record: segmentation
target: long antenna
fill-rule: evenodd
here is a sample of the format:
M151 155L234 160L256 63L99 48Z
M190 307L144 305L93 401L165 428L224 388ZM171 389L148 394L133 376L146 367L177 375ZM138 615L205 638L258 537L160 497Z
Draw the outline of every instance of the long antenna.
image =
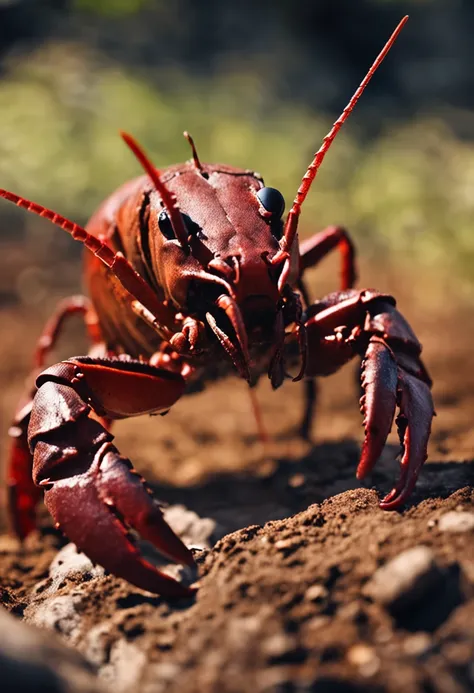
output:
M160 196L167 212L174 232L183 249L189 249L188 234L176 200L176 196L167 189L164 183L160 180L159 173L136 140L129 134L122 131L120 133L122 138L132 151L152 181Z
M282 250L289 251L295 238L301 207L306 197L326 154L340 129L349 116L370 80L391 48L408 19L408 15L401 20L356 91L328 134L324 137L322 145L315 155L303 178L292 207L288 215L281 244Z
M113 273L129 293L152 313L161 327L166 339L172 334L173 318L172 312L161 303L152 289L146 282L135 270L122 253L116 252L107 244L86 231L83 227L58 214L54 211L4 189L0 189L0 197L5 199L30 212L47 219L67 232L76 240L81 242L99 258Z

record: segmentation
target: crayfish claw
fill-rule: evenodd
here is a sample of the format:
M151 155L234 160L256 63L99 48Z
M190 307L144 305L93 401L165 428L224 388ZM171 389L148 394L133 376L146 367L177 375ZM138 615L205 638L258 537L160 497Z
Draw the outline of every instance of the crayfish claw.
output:
M397 484L387 496L380 502L380 507L385 510L397 509L410 495L416 483L421 468L427 457L427 447L431 429L431 422L434 415L434 408L430 388L426 383L407 372L401 371L399 377L399 383L398 404L401 412L397 420L400 439L403 449L400 478Z
M113 506L118 513L125 518L126 522L139 532L142 538L152 543L161 553L175 562L190 566L194 566L194 560L191 552L177 536L164 519L162 511L157 503L153 498L152 492L144 480L132 467L128 460L117 455L112 445L102 458L100 468L101 479L99 493L106 504Z
M70 540L95 563L102 565L106 570L144 590L174 598L190 596L194 590L178 582L158 569L142 557L129 530L133 528L145 539L153 543L160 552L178 563L194 565L192 554L164 520L162 512L141 478L132 468L129 461L119 456L114 446L106 442L95 454L92 463L72 476L54 480L45 493L45 503L53 517Z
M362 366L362 383L364 394L361 400L361 408L364 418L365 438L357 471L357 479L362 480L371 471L381 454L392 426L396 407L398 372L398 368L392 353L383 342L372 336Z
M427 457L427 446L431 428L431 423L434 413L433 402L429 385L414 373L423 375L418 357L406 354L398 354L380 337L372 335L363 361L362 380L364 394L361 400L361 409L364 416L365 438L357 471L357 478L362 479L371 471L381 454L392 426L397 405L400 411L396 421L403 450L400 478L396 486L392 490L380 503L380 507L385 510L392 510L397 508L408 498L414 487L421 468Z

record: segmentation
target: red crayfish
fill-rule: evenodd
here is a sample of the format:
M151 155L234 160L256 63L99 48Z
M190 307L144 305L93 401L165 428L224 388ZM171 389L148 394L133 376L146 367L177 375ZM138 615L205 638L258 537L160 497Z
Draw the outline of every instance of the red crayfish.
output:
M86 246L85 269L90 298L73 297L62 302L44 330L37 347L33 387L28 390L10 430L13 442L8 473L11 518L20 537L26 536L35 526L35 508L40 490L57 525L90 559L145 590L180 597L191 591L150 564L142 556L126 528L131 527L175 562L193 565L193 554L171 530L144 480L114 446L110 426L114 419L167 412L183 394L201 389L207 382L235 370L252 386L265 371L276 389L283 383L289 365L299 363L299 373L293 380L307 379L308 403L302 434L307 434L313 406L313 378L333 373L354 356L361 355L365 438L357 474L360 480L372 469L384 446L398 405L398 426L404 450L399 482L380 504L383 509L397 508L409 495L425 460L433 412L429 377L420 359L421 345L389 295L353 288L356 276L353 244L344 229L332 226L299 245L296 231L301 208L319 167L334 138L408 18L403 19L309 165L285 223L283 196L252 171L201 163L190 135L185 134L192 148L192 160L158 171L130 135L122 135L147 174L127 183L106 200L84 228L47 209L3 189L0 196L57 224ZM74 357L43 369L66 316L82 313L92 344L89 356ZM337 247L342 255L342 289L310 304L303 282L303 273Z

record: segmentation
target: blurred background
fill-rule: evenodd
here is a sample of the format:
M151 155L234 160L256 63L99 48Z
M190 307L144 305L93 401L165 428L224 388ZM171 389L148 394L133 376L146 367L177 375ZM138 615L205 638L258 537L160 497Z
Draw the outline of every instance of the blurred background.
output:
M259 170L268 185L281 188L289 204L314 151L401 17L409 12L410 20L334 145L305 204L301 227L304 235L331 223L342 223L352 231L363 260L376 261L382 273L393 265L398 273L434 273L437 285L456 284L456 296L474 297L474 69L474 4L469 0L321 0L296 4L290 0L241 0L237 3L203 0L0 0L0 184L84 223L101 200L117 186L140 171L116 132L121 128L131 131L146 145L159 168L189 158L189 149L181 134L187 128L194 135L201 158ZM2 201L0 205L0 301L3 306L20 302L40 306L54 293L63 293L63 282L80 281L77 260L81 249L63 233Z
M117 134L120 127L138 136L160 168L187 159L191 153L181 133L188 128L196 142L201 159L254 169L264 176L266 184L283 190L288 206L315 151L403 14L411 14L408 23L333 146L305 204L300 226L303 237L335 222L349 228L360 252L361 284L392 292L422 338L431 344L426 360L436 370L461 334L465 342L470 315L474 321L474 5L472 0L323 0L297 3L292 0L240 0L236 3L209 0L0 0L0 185L50 207L83 224L97 205L121 183L141 172ZM81 290L80 247L66 233L2 200L0 204L0 304L2 329L0 379L4 386L1 407L4 431L30 362L32 349L42 325L58 298ZM311 275L314 293L338 288L336 256ZM253 432L246 394L233 399ZM76 337L65 353L81 353L81 340ZM177 460L196 453L176 453ZM247 428L242 421L225 425ZM361 426L354 406L356 431Z

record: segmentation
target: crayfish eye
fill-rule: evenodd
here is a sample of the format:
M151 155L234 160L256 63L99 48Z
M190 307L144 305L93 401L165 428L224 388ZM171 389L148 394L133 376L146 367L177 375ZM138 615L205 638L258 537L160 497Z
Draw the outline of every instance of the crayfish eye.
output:
M283 214L285 207L285 201L280 191L274 188L268 187L264 187L257 192L257 197L264 208L274 216L274 217L279 219Z
M262 205L271 215L269 222L270 228L273 235L277 240L281 239L283 232L283 224L281 218L285 208L285 201L280 191L274 188L268 187L264 187L257 192L257 197Z
M174 231L171 221L166 211L167 210L162 210L158 217L158 225L164 237L168 240L173 240L177 238ZM187 214L182 214L183 220L189 235L199 238L203 237L201 230L198 224L193 221Z
M200 227L197 223L193 221L189 215L183 213L182 215L188 234L197 238L204 238L202 231Z
M158 217L158 223L160 230L165 238L169 240L177 239L170 219L166 211L162 210Z

